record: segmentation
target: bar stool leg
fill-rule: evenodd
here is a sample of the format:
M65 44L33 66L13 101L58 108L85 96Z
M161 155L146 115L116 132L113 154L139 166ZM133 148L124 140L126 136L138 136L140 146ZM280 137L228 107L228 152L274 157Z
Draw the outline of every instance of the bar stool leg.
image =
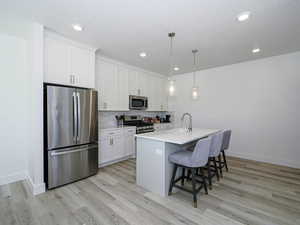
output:
M192 170L191 168L192 178L192 182L193 194L193 198L194 208L197 208L197 195L196 186L196 182L195 178L196 174L195 175L196 171L194 170L197 170L193 168Z
M225 150L222 151L222 152L224 164L225 164L226 171L228 172L228 168L226 159Z
M206 182L206 178L204 173L203 168L200 168L200 174L202 178L205 191L205 194L208 194L207 183Z
M181 185L184 186L185 172L185 168L182 168L182 174Z
M221 156L221 155L222 154L219 154L218 159L219 163L220 175L223 179L222 165Z
M173 172L172 177L170 182L169 193L167 194L171 195L172 193L172 191L173 187L176 174L178 166L175 164L173 170Z
M209 185L209 189L212 190L212 181L211 172L210 163L210 159L208 159L207 167L208 171L208 177Z
M215 157L213 157L213 160L215 171L217 178L218 182L220 179L220 178L218 170L217 163Z

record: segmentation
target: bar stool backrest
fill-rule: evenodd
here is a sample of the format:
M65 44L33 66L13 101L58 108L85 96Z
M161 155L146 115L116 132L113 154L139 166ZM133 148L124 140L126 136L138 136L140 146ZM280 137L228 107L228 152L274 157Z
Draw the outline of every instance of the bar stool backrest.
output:
M223 135L224 131L220 131L212 135L211 136L212 139L210 149L209 157L217 157L220 153L222 145L223 137Z
M229 148L230 141L231 137L231 130L227 129L228 130L224 130L224 134L222 143L222 147L221 150L225 150Z
M206 165L208 160L211 143L211 137L206 137L208 138L200 139L196 144L190 160L192 163L191 167L201 167Z

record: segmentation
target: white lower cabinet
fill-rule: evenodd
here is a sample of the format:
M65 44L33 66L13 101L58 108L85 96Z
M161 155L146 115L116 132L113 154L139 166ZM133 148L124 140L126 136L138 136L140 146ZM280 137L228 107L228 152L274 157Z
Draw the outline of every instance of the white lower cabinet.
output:
M135 137L134 137L136 129L135 127L125 127L121 128L116 128L102 129L100 130L99 145L99 167L107 165L135 156Z
M135 132L135 128L133 129L128 129L124 130L124 146L125 150L124 148L125 155L130 156L135 156L135 139L134 135L136 131Z

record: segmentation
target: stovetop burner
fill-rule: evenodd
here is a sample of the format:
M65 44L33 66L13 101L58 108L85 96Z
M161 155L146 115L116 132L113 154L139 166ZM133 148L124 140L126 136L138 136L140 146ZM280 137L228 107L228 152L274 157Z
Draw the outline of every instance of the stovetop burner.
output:
M149 132L153 132L154 130L154 128L153 123L148 122L144 122L142 119L142 116L124 116L124 119L123 124L129 126L136 126L136 132L137 134Z

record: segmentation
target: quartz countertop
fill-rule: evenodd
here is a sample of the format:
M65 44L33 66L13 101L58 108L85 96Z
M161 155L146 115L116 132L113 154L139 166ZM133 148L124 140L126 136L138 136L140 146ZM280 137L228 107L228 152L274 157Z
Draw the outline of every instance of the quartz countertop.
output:
M143 138L155 140L159 141L164 142L172 143L182 145L208 136L217 132L221 130L219 129L211 129L193 128L192 132L188 132L184 129L180 128L176 128L172 129L160 131L148 133L138 134L134 136L138 138Z
M126 125L122 126L117 126L103 127L99 127L100 130L106 130L121 129L136 128L136 126L129 126Z

